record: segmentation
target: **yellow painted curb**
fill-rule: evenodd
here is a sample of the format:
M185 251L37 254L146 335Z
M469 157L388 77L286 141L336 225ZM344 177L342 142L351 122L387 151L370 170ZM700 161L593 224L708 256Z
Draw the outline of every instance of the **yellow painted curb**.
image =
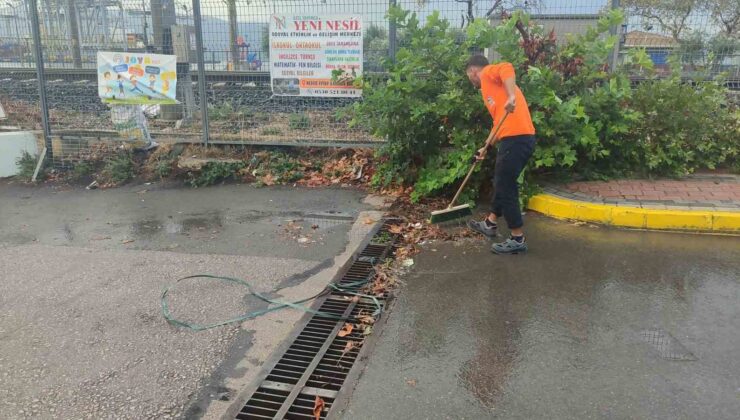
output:
M549 194L538 194L530 199L528 208L554 218L574 220L623 227L663 230L683 230L713 232L719 232L740 233L740 212L667 209L646 209L638 207L618 206L572 200Z

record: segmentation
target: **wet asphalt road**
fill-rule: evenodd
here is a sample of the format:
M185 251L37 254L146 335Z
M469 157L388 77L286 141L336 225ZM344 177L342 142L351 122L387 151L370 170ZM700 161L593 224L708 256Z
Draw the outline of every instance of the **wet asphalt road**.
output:
M529 254L514 256L493 256L481 239L460 245L442 244L430 245L419 255L379 341L342 417L349 419L590 419L737 419L740 412L740 238L669 233L629 231L574 225L529 215L528 228Z
M198 189L137 185L103 191L18 186L0 181L0 394L0 418L121 419L218 418L234 397L256 374L267 358L286 337L302 314L298 311L278 311L259 318L198 333L169 325L161 315L160 298L163 289L179 278L201 272L247 279L258 291L279 299L292 300L314 295L323 288L372 226L364 220L370 206L363 203L364 194L353 190L259 188L237 185ZM214 322L266 307L266 303L249 296L243 287L212 281L183 281L168 299L172 313L180 319L201 324Z

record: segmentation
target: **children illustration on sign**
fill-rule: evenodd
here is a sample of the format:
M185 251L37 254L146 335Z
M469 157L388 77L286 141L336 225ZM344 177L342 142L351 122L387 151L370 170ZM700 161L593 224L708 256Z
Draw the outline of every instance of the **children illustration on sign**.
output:
M117 75L117 79L119 94L121 97L125 96L123 81L123 76L119 74Z
M100 52L98 58L98 65L99 95L105 103L136 104L172 104L177 103L174 86L176 81L176 58L172 56L151 54L133 54L111 53Z
M130 75L130 82L132 85L131 93L132 92L138 92L142 94L144 94L144 93L138 86L138 81L136 76L132 75L131 77Z

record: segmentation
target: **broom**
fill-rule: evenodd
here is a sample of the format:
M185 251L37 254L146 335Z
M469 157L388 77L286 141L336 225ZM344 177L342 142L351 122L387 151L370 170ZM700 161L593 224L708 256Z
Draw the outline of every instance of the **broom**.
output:
M472 214L472 210L469 204L464 204L455 206L455 204L473 173L478 164L478 160L474 158L474 162L449 205L446 209L433 211L431 213L430 223L435 224L446 222L473 215ZM487 139L485 144L488 146L490 141L495 138L509 114L507 110L506 112L496 127L492 130Z

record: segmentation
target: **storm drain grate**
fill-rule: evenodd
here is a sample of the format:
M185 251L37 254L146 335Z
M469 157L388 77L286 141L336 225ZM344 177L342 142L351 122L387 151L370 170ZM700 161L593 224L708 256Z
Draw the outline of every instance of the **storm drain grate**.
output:
M663 359L677 361L695 361L699 359L681 344L678 340L665 331L658 329L653 330L645 330L640 333L641 339L653 347Z
M352 369L364 342L364 331L355 331L344 337L337 336L345 322L320 315L313 315L284 353L269 371L236 416L237 419L315 419L313 411L317 395L325 402L321 416L322 420L326 417ZM371 240L355 258L348 268L338 275L335 282L351 290L362 288L358 283L368 280L374 275L376 266L393 256L397 235L389 233L389 229L395 220L385 220ZM324 298L318 311L344 318L353 318L373 314L377 308L371 299L346 299L353 294L335 290ZM377 298L383 304L387 296Z

